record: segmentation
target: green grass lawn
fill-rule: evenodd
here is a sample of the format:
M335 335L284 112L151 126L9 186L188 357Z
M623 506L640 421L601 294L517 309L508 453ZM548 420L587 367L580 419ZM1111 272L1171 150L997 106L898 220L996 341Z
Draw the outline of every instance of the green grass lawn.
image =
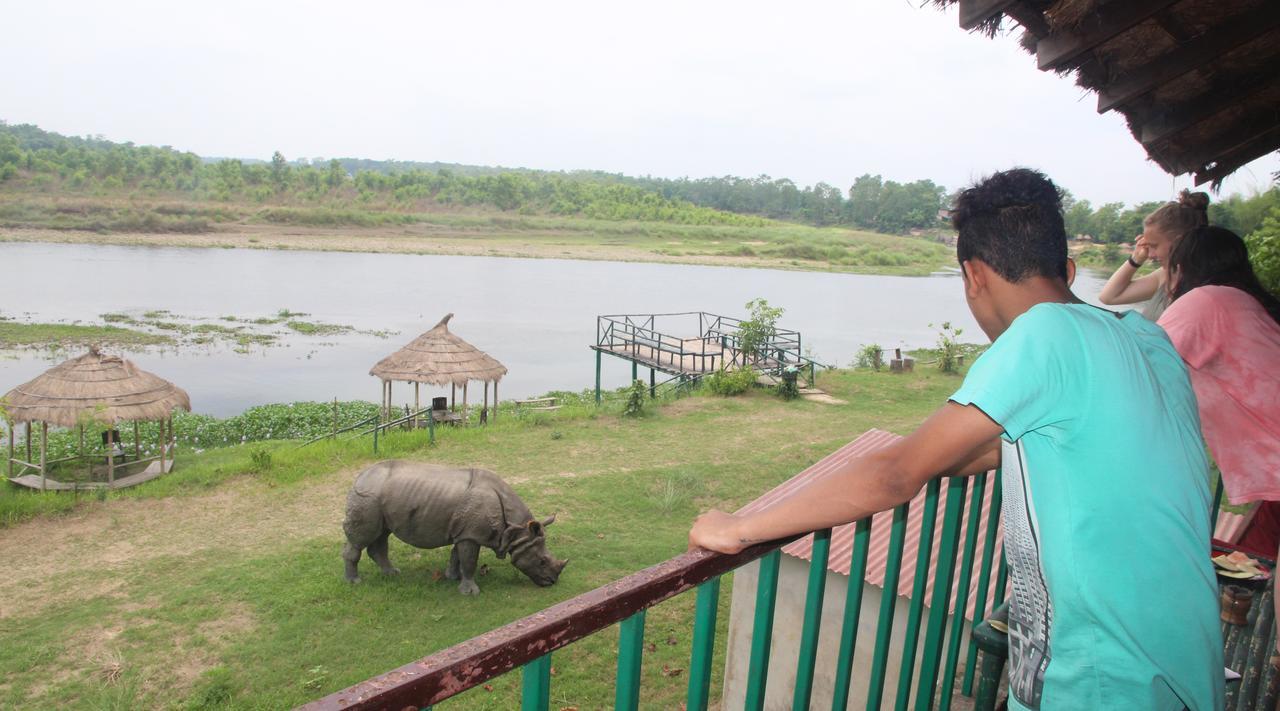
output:
M838 371L822 374L818 385L846 405L781 400L761 390L730 399L699 394L653 406L640 418L622 418L619 405L573 406L527 419L504 417L486 428L440 429L436 448L427 447L425 431L386 436L375 458L369 440L298 447L294 442L273 442L186 454L170 476L102 498L0 490L0 561L11 573L0 585L0 704L5 708L284 708L341 689L681 553L692 518L710 506L734 510L874 426L905 434L959 385L959 378L924 369L913 374ZM340 523L346 488L362 466L388 456L490 468L505 476L539 517L557 513L547 542L554 555L572 560L556 586L540 589L486 549L481 556L480 596L464 598L442 574L449 550L417 550L392 540L391 556L404 573L384 578L367 558L362 562L363 583L353 586L342 580ZM684 698L695 596L686 593L655 608L647 615L641 706L676 709ZM617 632L615 627L553 654L552 707L604 708L612 705ZM518 705L519 674L511 674L444 704L442 708L510 709ZM723 656L731 587L722 587L718 653ZM714 673L713 692L718 694L722 656Z

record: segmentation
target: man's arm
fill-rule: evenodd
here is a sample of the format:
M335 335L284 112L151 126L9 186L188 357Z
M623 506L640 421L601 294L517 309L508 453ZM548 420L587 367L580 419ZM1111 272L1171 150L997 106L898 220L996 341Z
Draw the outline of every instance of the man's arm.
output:
M929 417L913 434L888 447L856 459L818 479L765 510L742 516L713 511L698 517L690 533L690 545L727 553L735 553L750 545L794 534L843 524L891 508L911 499L929 479L945 475L971 475L999 466L999 436L1003 429L978 408L949 402Z

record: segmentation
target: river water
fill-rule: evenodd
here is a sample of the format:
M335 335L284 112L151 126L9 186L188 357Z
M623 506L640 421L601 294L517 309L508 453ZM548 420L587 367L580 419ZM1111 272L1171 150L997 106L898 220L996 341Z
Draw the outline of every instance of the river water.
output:
M136 364L187 389L195 412L226 416L258 404L299 400L380 399L378 380L367 373L374 364L452 312L451 331L501 361L509 371L500 383L502 399L594 386L594 344L597 315L700 311L745 318L745 302L758 297L786 310L778 326L800 331L809 354L820 362L847 366L860 346L875 342L886 348L930 346L937 337L929 325L949 321L964 331L961 340L979 342L986 340L967 310L958 273L949 271L928 277L897 277L642 263L357 253L0 243L0 315L22 321L101 324L101 313L126 313L140 319L144 312L163 309L190 322L221 323L219 317L269 318L282 309L309 314L302 320L352 326L362 332L323 336L289 335L278 344L237 351L231 344L133 349L126 354ZM0 352L0 392L5 392L80 351L27 350ZM627 362L605 357L602 380L607 387L623 386L631 377ZM1083 270L1075 284L1076 293L1093 304L1103 281ZM411 388L397 383L395 402L412 402ZM422 400L445 392L424 389Z

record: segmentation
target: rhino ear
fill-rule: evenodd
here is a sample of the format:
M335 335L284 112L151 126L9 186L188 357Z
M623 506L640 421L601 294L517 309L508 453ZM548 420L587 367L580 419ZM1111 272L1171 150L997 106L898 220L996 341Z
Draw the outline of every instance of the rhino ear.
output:
M500 560L504 558L511 545L522 532L523 528L519 526L509 525L502 533L499 540L499 546L495 549L495 553Z
M547 527L554 523L556 519L556 515L552 514L551 516L545 519L541 523L542 527Z
M536 520L530 520L526 525L527 528L532 535L537 536L541 536L545 534L542 529L543 525Z

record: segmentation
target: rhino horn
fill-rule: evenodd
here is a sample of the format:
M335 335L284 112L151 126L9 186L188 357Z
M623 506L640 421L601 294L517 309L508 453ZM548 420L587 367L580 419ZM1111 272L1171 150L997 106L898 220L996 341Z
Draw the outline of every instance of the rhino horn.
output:
M560 574L567 565L570 559L564 559L555 564L555 568L557 576Z
M542 521L541 524L544 528L550 525L555 522L556 518L556 514L552 514L552 515Z

